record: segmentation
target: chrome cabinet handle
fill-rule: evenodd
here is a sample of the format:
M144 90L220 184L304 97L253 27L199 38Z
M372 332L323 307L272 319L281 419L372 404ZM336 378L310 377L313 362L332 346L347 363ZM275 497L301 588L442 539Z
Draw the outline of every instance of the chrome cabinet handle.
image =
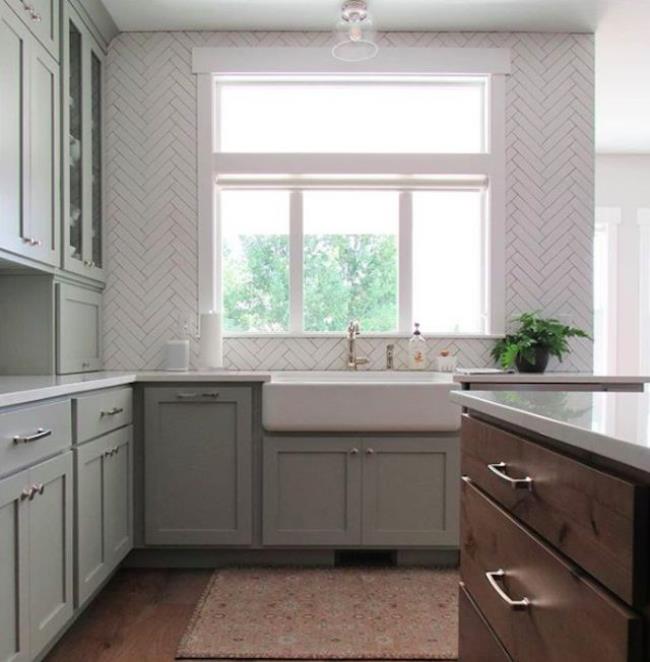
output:
M45 490L45 485L41 483L36 486L37 492L38 494L43 495Z
M124 409L120 407L114 407L109 410L101 410L100 413L100 417L109 416L113 416L121 413L125 410Z
M506 471L507 467L506 462L497 462L499 463L488 464L487 467L493 474L510 485L514 489L525 489L532 492L533 484L533 479L529 476L522 478L513 478L507 475Z
M44 495L45 485L41 483L39 484L34 484L29 491L29 494L27 498L31 501L34 499L37 494Z
M32 488L24 488L21 492L20 496L20 500L23 501L29 499L31 499L32 492Z
M104 457L108 458L113 456L119 453L119 447L113 447L103 453Z
M17 435L13 437L13 443L16 444L30 443L50 436L52 435L52 430L47 430L43 428L38 428L36 432L30 435L20 436L22 435Z
M526 610L531 606L531 602L527 597L520 600L514 600L507 595L498 582L504 578L506 574L504 570L500 569L499 570L486 572L485 575L490 585L499 596L512 610L519 611Z
M359 449L357 448L352 448L349 452L349 454L354 455L358 455L359 453Z
M366 454L368 455L372 455L375 454L375 450L373 448L369 448L366 450Z
M42 245L42 241L34 238L32 237L23 237L22 239L23 243L25 243L33 247Z
M83 263L84 266L90 268L94 268L96 265L94 261L90 260L84 260Z

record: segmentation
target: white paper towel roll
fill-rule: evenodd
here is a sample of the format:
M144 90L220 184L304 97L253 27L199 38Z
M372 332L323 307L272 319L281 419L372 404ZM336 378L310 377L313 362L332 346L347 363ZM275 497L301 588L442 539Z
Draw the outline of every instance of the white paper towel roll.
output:
M223 368L223 341L221 317L219 313L211 312L200 315L199 368L203 369L208 369Z

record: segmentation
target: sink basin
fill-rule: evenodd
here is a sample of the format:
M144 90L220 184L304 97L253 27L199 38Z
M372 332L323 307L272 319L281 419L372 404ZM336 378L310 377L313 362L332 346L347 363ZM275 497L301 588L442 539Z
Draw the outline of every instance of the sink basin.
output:
M456 431L460 426L460 407L449 400L449 392L461 387L453 382L450 374L428 372L358 371L273 372L270 382L263 384L263 425L268 431L339 432L433 432Z

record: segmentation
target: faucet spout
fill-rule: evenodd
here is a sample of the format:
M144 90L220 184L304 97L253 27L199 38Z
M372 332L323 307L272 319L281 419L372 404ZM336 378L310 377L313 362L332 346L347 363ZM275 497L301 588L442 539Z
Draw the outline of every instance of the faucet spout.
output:
M364 365L370 362L366 357L357 357L357 350L356 341L360 333L360 326L358 321L350 321L347 330L347 336L346 340L347 344L347 368L350 370L357 370L359 365Z

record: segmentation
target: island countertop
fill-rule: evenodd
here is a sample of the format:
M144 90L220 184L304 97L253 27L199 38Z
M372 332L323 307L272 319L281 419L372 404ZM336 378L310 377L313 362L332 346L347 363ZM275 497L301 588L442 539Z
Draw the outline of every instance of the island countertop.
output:
M578 392L554 391L451 391L450 396L452 401L470 410L534 433L650 473L650 393Z

